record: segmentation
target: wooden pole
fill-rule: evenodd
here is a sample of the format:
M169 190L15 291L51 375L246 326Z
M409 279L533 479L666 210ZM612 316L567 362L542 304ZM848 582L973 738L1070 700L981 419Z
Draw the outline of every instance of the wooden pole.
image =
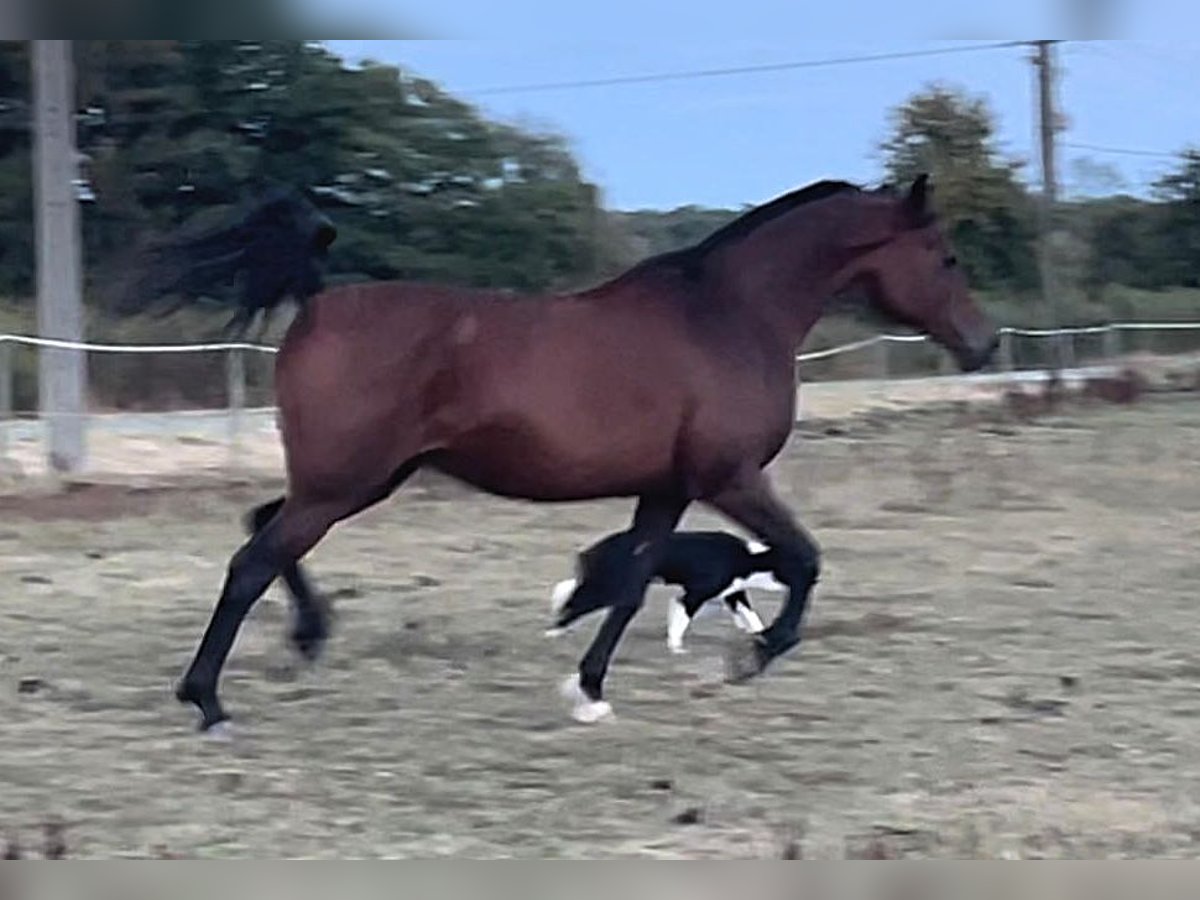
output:
M14 396L13 383L14 377L12 344L8 342L0 342L0 472L4 468L8 454L8 429L9 421L12 417Z
M243 412L245 405L245 391L246 381L245 376L244 353L241 349L232 349L227 352L226 360L228 416L229 420L229 451L231 468L237 465L241 439Z
M1054 87L1056 74L1054 48L1059 41L1041 40L1034 42L1036 49L1034 60L1038 76L1039 126L1042 172L1042 188L1040 208L1039 260L1043 297L1048 313L1050 328L1061 328L1060 299L1060 287L1057 282L1052 250L1052 244L1058 195L1056 155L1056 136L1059 126ZM1060 334L1052 337L1051 367L1058 369L1067 364L1064 336Z
M73 183L77 173L74 118L74 75L70 40L34 40L32 50L34 117L35 201L37 251L37 317L40 336L79 343L83 338L83 321L79 211ZM43 347L39 349L38 382L39 414L46 424L50 468L59 473L74 473L83 469L85 452L85 427L86 355L82 349Z

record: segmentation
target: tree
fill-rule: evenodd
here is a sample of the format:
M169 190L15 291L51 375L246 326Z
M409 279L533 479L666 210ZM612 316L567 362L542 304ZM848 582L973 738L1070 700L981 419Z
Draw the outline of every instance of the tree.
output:
M1159 180L1155 186L1157 195L1164 205L1157 234L1160 247L1162 264L1173 283L1191 287L1200 287L1200 148L1189 148L1181 154L1179 167Z
M986 101L950 87L936 84L915 95L891 113L892 133L881 145L886 175L891 183L906 183L922 172L929 172L934 181L936 202L972 283L979 287L1005 287L1024 291L1038 284L1034 241L1036 234L1033 206L1019 179L1020 162L1003 158L996 144L994 117Z
M28 288L34 280L33 209L29 126L31 113L28 44L23 41L2 41L0 45L0 296Z
M620 247L602 212L598 190L583 178L566 142L558 135L533 133L490 121L431 82L403 69L370 63L350 69L315 41L76 41L80 150L90 158L89 173L97 199L83 211L89 297L102 300L115 295L140 243L173 229L220 217L256 189L272 181L307 189L337 222L340 236L331 260L333 279L407 278L526 290L558 289L584 283L611 269ZM26 44L0 44L0 290L28 293L32 286L31 217L28 183L28 116L17 108L28 97ZM25 120L5 129L10 106Z
M644 210L615 214L618 223L630 236L631 250L639 257L654 255L697 243L739 215L743 210L701 208L697 206L682 206L668 211Z

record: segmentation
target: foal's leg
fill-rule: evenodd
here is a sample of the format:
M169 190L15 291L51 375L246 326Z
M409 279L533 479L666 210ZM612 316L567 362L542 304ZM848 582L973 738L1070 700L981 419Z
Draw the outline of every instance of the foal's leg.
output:
M680 654L686 653L683 643L683 638L697 612L711 595L698 594L689 590L682 595L670 601L668 613L667 636L668 649L673 653Z
M800 627L811 591L818 578L820 563L819 547L776 496L764 473L755 471L745 475L706 502L750 531L770 546L776 554L775 572L788 589L788 596L772 624L754 637L751 653L731 660L730 681L744 681L762 672L771 661L799 643Z
M581 661L577 681L574 677L568 682L567 689L575 703L572 715L579 721L592 723L611 714L611 706L602 700L604 679L612 656L623 633L643 602L647 587L657 569L667 539L677 524L687 505L687 501L675 498L656 498L644 497L639 500L632 526L625 534L624 553L614 553L609 565L622 567L610 608L590 647Z
M706 604L720 595L723 585L719 582L694 579L686 585L685 592L679 597L671 601L668 616L668 628L667 643L671 652L678 654L686 652L683 646L683 639L692 622Z
M281 572L293 605L294 622L289 637L292 644L303 657L311 661L318 657L330 633L329 623L330 617L328 604L313 588L299 562L284 563ZM284 503L283 497L257 507L247 516L246 525L251 537L263 530L277 514Z
M747 595L744 590L738 590L723 597L725 603L736 625L740 630L752 634L761 633L764 629L764 625L752 606Z

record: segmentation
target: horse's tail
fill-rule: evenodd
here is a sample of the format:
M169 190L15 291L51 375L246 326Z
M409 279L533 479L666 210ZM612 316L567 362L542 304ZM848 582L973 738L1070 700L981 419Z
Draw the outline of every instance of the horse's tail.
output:
M338 233L330 220L306 197L292 189L274 189L244 207L228 221L190 235L180 235L151 248L147 265L135 288L140 305L169 295L175 298L171 311L198 297L220 297L230 289L237 310L228 327L243 332L259 312L269 312L289 297L301 304L324 288L324 260Z

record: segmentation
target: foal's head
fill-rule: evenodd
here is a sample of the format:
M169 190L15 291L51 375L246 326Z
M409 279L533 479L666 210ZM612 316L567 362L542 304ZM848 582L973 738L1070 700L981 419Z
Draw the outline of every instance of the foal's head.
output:
M852 266L851 280L864 288L875 306L884 314L930 335L953 354L964 371L980 370L991 359L999 340L998 332L970 294L965 277L931 207L927 175L921 175L906 193L895 195L865 195L887 203L885 231L872 233L864 250Z

